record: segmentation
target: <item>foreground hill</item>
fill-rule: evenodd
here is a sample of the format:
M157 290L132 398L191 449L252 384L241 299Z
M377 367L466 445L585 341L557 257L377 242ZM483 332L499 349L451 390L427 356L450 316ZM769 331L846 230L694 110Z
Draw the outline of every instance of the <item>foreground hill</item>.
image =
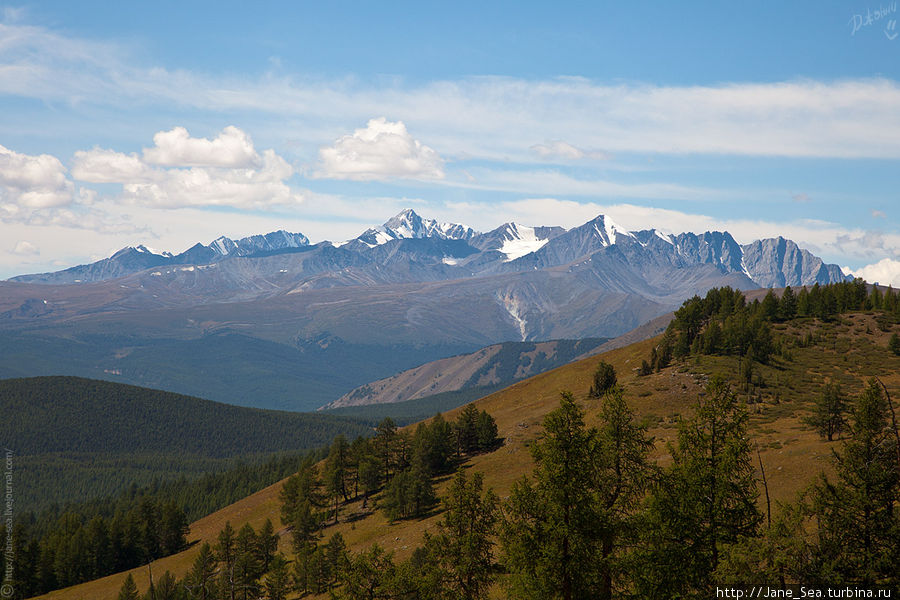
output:
M879 375L895 399L900 391L900 357L887 350L889 339L900 327L876 313L857 312L824 322L808 317L773 326L773 336L787 351L764 365L755 364L752 385L746 386L738 357L696 355L647 376L638 376L637 370L662 338L658 337L558 368L519 383L475 402L495 417L504 445L496 451L474 457L465 467L485 474L485 482L502 498L508 495L513 482L533 469L528 446L540 436L543 417L558 406L560 390L571 390L584 408L588 425L598 422L599 401L587 395L598 360L608 361L617 371L628 403L648 424L657 444L652 456L663 465L670 461L665 443L674 441L679 418L689 414L708 377L715 373L725 376L743 399L750 399L750 434L764 467L772 500L789 500L823 471L830 472L833 443L826 442L804 421L826 382L839 381L850 396L861 392L869 375ZM356 502L344 505L341 520L322 531L325 537L340 531L351 550L360 551L377 542L400 559L409 557L427 531L433 531L440 515L390 524L381 511L371 512ZM268 518L278 524L280 482L191 525L190 539L213 543L227 520L236 528L247 522L257 529ZM125 577L124 573L47 595L59 599L91 598L98 600L114 598ZM168 569L181 578L188 570L198 551L196 547L153 564L154 574ZM147 569L132 572L141 590L147 587ZM288 535L282 529L280 550L289 553ZM437 486L439 495L447 488L446 479Z
M17 511L39 510L53 503L64 503L113 494L134 482L147 483L156 478L169 479L219 470L239 458L254 461L277 452L299 452L323 446L339 433L354 437L370 430L358 421L334 416L282 412L243 408L162 391L74 377L40 377L36 378L0 380L0 439L15 453L17 470L21 475L16 484Z

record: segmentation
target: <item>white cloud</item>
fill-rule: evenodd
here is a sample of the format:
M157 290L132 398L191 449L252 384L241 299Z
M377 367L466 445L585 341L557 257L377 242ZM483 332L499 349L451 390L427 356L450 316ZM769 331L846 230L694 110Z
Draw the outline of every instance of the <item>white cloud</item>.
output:
M169 169L157 172L157 177L153 182L133 181L123 181L123 199L158 208L174 208L190 206L226 206L246 209L277 205L299 204L305 196L288 185L283 181L292 175L293 169L270 149L263 153L262 166L258 169L217 169L207 168Z
M875 209L871 210L871 212L872 218L886 218L886 213L883 211Z
M891 285L896 288L900 286L900 261L889 258L884 258L876 263L867 265L858 269L852 270L848 267L843 268L844 271L858 277L860 277L871 283L878 283L882 285Z
M98 148L88 151L79 151L74 154L72 173L76 179L94 183L118 183L123 185L122 199L130 203L160 208L223 206L246 209L277 205L290 205L302 202L304 195L284 182L294 174L293 168L272 150L265 150L261 155L255 150L248 134L235 127L227 127L214 139L191 138L185 128L177 127L171 130L157 133L154 137L155 147L144 150L143 157Z
M152 181L155 177L154 171L135 154L126 154L104 149L96 148L92 150L75 152L72 168L72 176L77 180L95 183L116 183L126 181Z
M358 180L381 180L393 178L439 179L444 178L443 161L437 152L412 137L402 121L391 122L382 117L368 120L366 128L358 129L351 135L346 135L335 141L334 146L321 148L319 152L319 163L316 177Z
M595 151L585 151L561 140L557 140L541 144L532 145L529 149L543 159L556 159L577 160L585 158L600 160L607 160L611 156L603 152Z
M13 253L26 256L31 255L37 255L40 253L38 248L33 244L27 241L22 240L17 242L13 250Z
M36 209L43 209L64 206L72 203L74 186L67 178L65 168L57 158L47 154L35 155L22 154L0 146L0 218L20 218Z
M808 194L804 193L798 193L791 196L793 200L798 203L808 203L812 201L812 198Z
M233 126L228 126L214 139L192 138L184 127L176 127L169 131L160 131L154 135L154 147L143 150L144 162L155 165L182 167L209 167L248 168L258 166L260 159L249 136L243 131Z

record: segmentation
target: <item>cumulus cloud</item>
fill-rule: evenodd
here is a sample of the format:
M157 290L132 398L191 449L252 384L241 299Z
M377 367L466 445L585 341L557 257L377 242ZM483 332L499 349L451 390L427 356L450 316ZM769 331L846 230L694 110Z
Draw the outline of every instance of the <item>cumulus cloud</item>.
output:
M87 151L77 151L74 155L72 169L72 176L81 181L96 183L116 183L126 181L151 181L155 178L153 170L147 165L135 154L126 154L104 149L97 148Z
M585 151L561 140L557 140L541 144L532 145L529 149L543 159L556 159L577 160L585 158L600 160L606 160L611 158L609 154L597 151Z
M391 122L382 117L369 120L365 128L358 129L351 135L346 135L337 140L333 146L321 148L319 152L319 165L315 176L327 178L359 180L382 180L392 178L438 179L444 178L443 161L436 151L413 138L402 121Z
M57 158L47 154L37 155L21 154L0 145L0 217L12 218L30 212L35 209L53 208L68 205L73 201L74 186L67 178L66 169Z
M154 147L143 150L143 157L99 148L76 152L73 161L72 175L78 180L95 183L118 183L123 185L122 199L130 202L158 208L225 206L240 208L255 208L280 204L295 204L303 201L303 195L284 182L294 174L293 168L272 150L266 150L261 154L256 151L249 136L238 128L229 125L214 139L192 138L182 126L154 135Z
M871 283L878 283L882 285L891 285L895 287L900 287L900 261L889 258L885 258L875 263L867 265L857 269L853 270L848 267L843 267L844 272L862 278Z
M28 256L31 255L37 255L40 253L38 248L33 244L27 241L22 240L17 242L13 250L14 253L18 255Z
M248 134L234 126L227 126L215 139L192 138L185 127L176 127L169 131L160 131L153 136L154 147L144 149L143 154L145 162L156 165L181 167L185 166L202 167L250 168L259 165L260 159Z
M283 181L292 175L294 169L271 150L263 152L262 165L259 169L212 169L208 168L168 169L157 173L157 179L152 182L135 181L123 183L123 198L141 204L162 208L173 208L189 206L227 206L239 208L257 208L277 204L294 204L302 202L303 196Z

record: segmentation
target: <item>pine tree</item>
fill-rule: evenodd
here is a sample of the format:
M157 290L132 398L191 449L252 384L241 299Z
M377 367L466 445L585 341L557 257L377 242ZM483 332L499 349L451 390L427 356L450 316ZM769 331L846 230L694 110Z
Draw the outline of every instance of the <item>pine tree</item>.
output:
M193 566L186 579L186 582L191 594L191 598L198 600L212 600L215 596L216 561L209 543L204 543L201 547L197 557L194 561Z
M239 532L236 538L235 548L234 581L236 596L242 600L247 600L256 596L259 589L258 580L262 573L261 564L258 559L258 541L255 531L249 524L245 524Z
M272 559L271 568L265 580L266 600L286 600L290 588L289 583L289 576L286 559L279 554Z
M634 543L633 537L635 514L655 472L647 459L654 442L647 434L646 426L636 423L634 415L625 402L621 387L616 386L607 393L601 409L601 423L598 433L595 465L596 471L596 499L603 513L604 521L600 538L600 552L597 563L599 574L598 598L608 600L617 596L619 591L624 585L616 580L615 574L625 574L623 547Z
M167 570L159 579L156 583L153 596L148 600L180 600L184 597L183 590L179 585L174 575Z
M374 452L381 462L382 468L381 476L383 481L387 481L390 477L395 463L395 454L398 434L396 425L390 417L385 417L378 426L373 441Z
M331 582L336 583L342 579L346 573L349 567L349 557L343 537L338 531L331 536L325 547L325 553L331 575Z
M900 580L897 564L900 559L900 468L897 457L897 442L889 420L889 409L881 388L873 379L853 405L850 422L850 437L835 455L835 466L837 481L833 482L824 476L814 490L815 508L819 523L819 549L820 575L824 582L868 586L876 584L897 584Z
M396 576L396 567L393 562L391 553L387 553L381 546L374 544L369 551L355 555L350 562L350 566L345 576L343 588L335 597L350 600L371 600L398 597L393 595L394 580Z
M341 499L345 501L349 500L347 484L349 477L349 445L343 435L338 435L334 439L325 463L324 474L326 491L331 498L334 522L338 521L338 512Z
M602 509L595 500L594 449L597 444L597 431L585 429L583 413L570 392L563 392L559 408L545 417L543 437L531 447L534 464L533 481L526 477L515 483L505 507L500 536L504 552L504 563L511 573L510 584L512 594L518 597L539 599L562 598L566 600L590 597L598 582L597 561L603 518Z
M491 539L498 512L498 497L491 491L482 494L483 476L476 472L469 478L464 471L459 471L454 479L444 503L446 510L434 536L426 534L425 551L433 573L431 587L439 586L445 597L472 600L486 598L492 581L493 543Z
M780 320L790 320L797 316L797 299L793 291L790 286L787 285L781 297L778 308L778 315Z
M757 492L747 430L748 416L725 381L714 376L696 405L694 418L679 423L677 448L670 445L673 464L664 474L650 499L645 530L647 537L645 550L639 560L644 566L637 583L640 596L647 598L666 598L709 594L713 573L719 564L722 548L744 536L754 536L761 518L756 505Z
M779 301L772 289L769 289L760 306L762 316L765 320L774 321L778 319Z
M830 383L825 385L821 394L816 402L813 415L804 421L817 429L820 435L829 441L833 441L833 436L841 433L844 427L845 399L838 383Z
M261 528L257 538L257 548L258 558L262 566L263 573L270 569L270 563L277 550L278 544L278 536L275 534L273 525L270 519L267 519Z
M592 397L600 397L616 384L616 373L613 366L603 361L601 361L598 365L593 375L593 381L589 392Z
M478 450L478 422L479 412L474 404L468 404L464 408L457 419L455 426L457 441L457 449L460 454L474 452Z
M479 414L476 423L476 430L478 449L481 451L486 451L491 449L497 445L498 441L498 427L493 417L483 410Z
M140 596L132 574L129 572L120 590L118 596L118 600L139 600Z
M900 335L895 332L890 337L888 345L888 349L894 354L900 356Z

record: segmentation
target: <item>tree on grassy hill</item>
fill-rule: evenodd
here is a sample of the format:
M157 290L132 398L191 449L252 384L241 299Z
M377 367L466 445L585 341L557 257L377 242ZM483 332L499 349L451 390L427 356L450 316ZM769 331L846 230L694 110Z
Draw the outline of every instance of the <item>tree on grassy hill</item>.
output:
M500 530L505 565L511 572L510 585L512 594L526 598L610 598L616 595L619 582L616 573L622 573L622 560L633 517L646 484L649 470L646 458L650 443L643 428L635 424L618 388L614 387L607 395L602 410L600 430L585 428L584 415L571 393L564 392L559 407L545 418L543 437L531 447L535 465L532 478L525 478L516 483L506 504Z
M120 589L118 596L118 600L139 600L140 598L138 590L133 577L131 573L129 573Z
M748 415L724 380L713 377L697 403L694 417L679 423L677 446L670 446L672 465L666 471L650 497L645 531L646 539L639 561L643 566L636 587L643 598L666 598L708 594L723 547L745 536L754 536L761 518L756 505L757 492L747 431Z
M589 392L592 397L600 397L616 384L616 373L614 367L602 360L598 365L593 375L592 385Z
M192 568L186 578L186 585L190 591L191 597L196 600L212 600L215 596L216 588L215 583L216 573L216 560L209 543L204 543L201 547L197 557L194 561Z
M476 472L469 478L464 471L459 471L443 501L446 510L433 536L426 533L423 563L418 569L427 581L426 589L440 589L443 597L476 600L486 598L492 581L493 545L492 537L498 513L498 497L490 490L483 494L483 475Z
M849 429L850 436L835 455L836 482L824 476L814 489L814 508L819 524L819 541L818 556L820 577L825 582L868 586L878 584L897 584L900 580L900 573L897 569L900 559L900 467L897 457L897 440L890 424L888 404L879 384L873 379L857 399L852 409Z
M838 383L829 383L824 386L821 394L816 400L813 415L804 421L817 429L820 435L829 441L833 441L833 436L842 433L845 423L844 417L845 407L845 398Z
M280 554L273 557L270 569L266 577L265 584L266 600L286 600L288 594L290 590L289 573L286 560Z
M890 337L888 345L888 349L894 354L900 356L900 335L895 332Z

